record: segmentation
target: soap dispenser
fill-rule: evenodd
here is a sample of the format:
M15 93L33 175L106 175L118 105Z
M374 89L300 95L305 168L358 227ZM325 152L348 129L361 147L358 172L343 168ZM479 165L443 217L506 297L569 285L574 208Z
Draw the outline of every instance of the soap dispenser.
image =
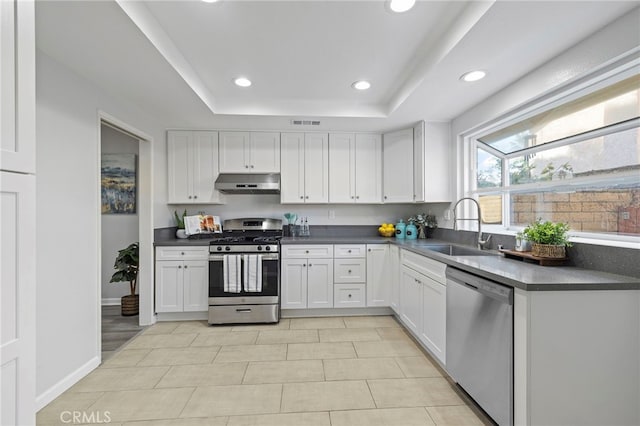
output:
M402 219L400 219L398 223L397 223L395 227L396 231L395 235L396 239L405 239L406 224L404 223Z

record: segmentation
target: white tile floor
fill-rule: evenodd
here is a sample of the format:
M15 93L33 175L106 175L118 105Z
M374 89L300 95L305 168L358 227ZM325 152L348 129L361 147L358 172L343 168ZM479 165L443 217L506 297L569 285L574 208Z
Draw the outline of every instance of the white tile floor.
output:
M168 426L310 425L352 426L367 425L477 425L489 422L445 377L438 367L425 355L392 317L388 316L284 319L276 325L231 326L211 327L203 321L159 323L147 329L90 374L38 413L38 425L69 424L69 416L78 413L89 423L108 418L111 425Z

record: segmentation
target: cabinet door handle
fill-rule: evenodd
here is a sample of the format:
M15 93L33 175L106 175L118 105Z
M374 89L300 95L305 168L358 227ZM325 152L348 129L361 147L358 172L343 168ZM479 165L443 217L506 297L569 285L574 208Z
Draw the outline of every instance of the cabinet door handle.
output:
M305 267L308 265L304 264L301 266Z
M192 196L188 196L188 199L192 199Z
M300 196L300 199L304 199L304 196Z
M312 267L312 264L308 264L309 267Z
M348 298L351 298L353 296L350 294L348 294Z
M249 168L249 165L245 165L245 168Z
M252 165L249 167L253 169L254 167L254 165Z
M194 197L194 199L197 199L198 198L196 194Z
M373 250L370 248L369 247L368 252L371 252Z
M348 252L349 253L351 253L353 251L349 249Z
M385 201L387 198L386 194L384 197Z
M181 269L183 267L180 265L179 264L178 269Z
M351 196L351 199L354 199L354 196Z
M359 196L356 196L356 199L359 199Z
M348 273L351 274L352 272L352 270L348 270Z
M308 199L309 197L310 196L305 196L305 199Z
M185 255L185 253L183 252L181 252L181 255Z
M306 252L308 255L309 251L310 250L305 250L305 254Z
M186 265L185 264L184 269L187 269L188 267L188 265Z

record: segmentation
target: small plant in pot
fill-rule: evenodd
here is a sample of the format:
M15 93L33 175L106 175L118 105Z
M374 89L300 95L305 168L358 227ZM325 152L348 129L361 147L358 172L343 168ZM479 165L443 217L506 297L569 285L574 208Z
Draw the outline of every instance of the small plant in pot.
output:
M185 209L181 217L178 215L177 211L174 211L174 215L176 222L177 225L176 238L184 239L189 237L186 234L185 228L184 217L187 216L187 210Z
M136 242L119 251L114 264L116 271L111 278L110 282L129 282L130 290L130 294L121 298L121 315L128 316L138 315L139 311L139 297L136 293L137 283L137 279L139 264L139 247L137 242Z
M540 257L555 258L563 258L567 255L565 248L572 246L568 239L568 235L569 225L565 223L556 223L548 221L543 221L540 217L537 221L527 226L522 232L525 238L532 243L532 255Z

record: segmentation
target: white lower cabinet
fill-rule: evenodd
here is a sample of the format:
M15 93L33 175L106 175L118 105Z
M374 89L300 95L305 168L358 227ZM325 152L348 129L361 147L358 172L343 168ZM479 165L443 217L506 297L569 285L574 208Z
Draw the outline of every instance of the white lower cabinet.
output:
M421 332L419 336L421 340L434 355L443 363L445 363L446 318L446 286L428 277L424 277L423 283L423 311Z
M339 308L366 307L365 295L366 291L365 284L362 283L358 284L334 284L334 307Z
M208 310L208 247L156 247L156 254L155 280L156 286L155 297L156 307L155 311L159 313L168 312L203 312ZM181 257L189 260L174 260Z
M402 249L401 259L400 302L400 316L402 320L428 350L444 364L446 351L446 288L445 265L431 259Z
M307 290L308 294L307 305L308 308L332 308L334 300L333 291L333 259L309 259L307 271Z
M402 320L409 329L417 336L421 334L420 330L422 326L422 303L423 305L422 285L420 281L421 275L409 268L403 266L402 271L402 278L400 284L400 315Z
M391 272L389 254L389 244L367 244L366 273L367 278L366 291L367 306L390 306L390 282Z
M333 245L292 245L283 247L281 269L281 309L332 308L334 299L333 286Z
M388 262L389 277L388 280L389 284L388 288L389 296L389 305L396 314L400 314L399 308L400 304L399 302L400 296L400 282L401 278L400 269L400 250L398 246L394 245L389 245Z

